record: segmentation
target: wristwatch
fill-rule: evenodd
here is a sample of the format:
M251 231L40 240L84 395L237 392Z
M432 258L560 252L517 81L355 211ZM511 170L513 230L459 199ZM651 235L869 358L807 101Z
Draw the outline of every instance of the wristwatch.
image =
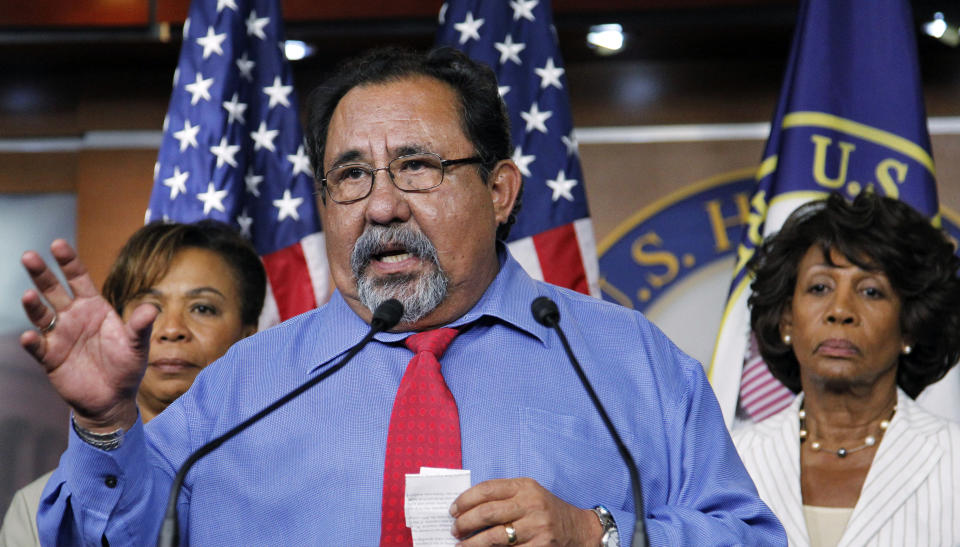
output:
M601 538L600 547L620 547L620 540L617 525L611 513L603 505L599 505L593 508L594 512L600 520L603 530Z

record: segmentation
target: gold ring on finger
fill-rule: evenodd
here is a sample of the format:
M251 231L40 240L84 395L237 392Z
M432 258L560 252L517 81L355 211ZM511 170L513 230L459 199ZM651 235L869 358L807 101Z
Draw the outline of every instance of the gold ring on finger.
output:
M507 545L512 546L517 544L518 540L515 527L511 523L504 525L505 532L507 536Z

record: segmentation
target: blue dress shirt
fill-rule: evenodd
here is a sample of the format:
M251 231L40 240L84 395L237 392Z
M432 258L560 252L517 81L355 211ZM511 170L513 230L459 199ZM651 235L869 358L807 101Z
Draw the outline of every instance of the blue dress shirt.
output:
M786 545L783 528L758 496L724 426L720 410L699 363L684 354L638 312L534 280L500 247L501 271L475 306L449 326L466 327L442 357L442 372L459 408L464 468L471 469L473 484L493 478L531 477L564 501L584 509L603 504L615 517L624 546L629 544L635 514L629 475L612 440L567 359L557 334L535 322L529 307L533 299L544 294L558 302L562 325L587 375L640 468L650 545ZM377 545L380 537L382 480L387 432L395 394L411 353L402 345L403 333L381 333L346 367L198 462L188 475L179 502L181 545ZM145 427L138 420L118 449L106 453L82 442L71 427L69 445L45 490L38 519L43 543L100 545L102 535L113 545L147 545L155 542L173 475L190 453L334 363L369 330L336 292L330 303L242 341L200 374L191 389Z

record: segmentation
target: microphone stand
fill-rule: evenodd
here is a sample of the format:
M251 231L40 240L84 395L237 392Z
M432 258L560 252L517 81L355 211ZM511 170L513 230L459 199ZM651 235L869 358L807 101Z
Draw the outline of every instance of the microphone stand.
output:
M633 532L631 545L643 547L648 547L649 543L645 527L644 506L639 471L629 451L617 431L575 356L563 331L559 325L559 311L556 304L549 298L545 296L537 297L532 303L531 309L535 319L541 324L556 331L559 336L565 351L580 380L601 417L604 424L613 438L618 450L628 469L631 483L635 507L635 524Z
M177 502L186 474L196 462L253 424L341 369L345 365L379 332L390 329L398 323L403 314L403 306L397 300L391 299L380 304L374 312L370 329L361 341L354 345L340 362L307 381L273 403L218 437L206 443L190 455L180 467L173 481L157 543L157 547L167 547L179 545Z

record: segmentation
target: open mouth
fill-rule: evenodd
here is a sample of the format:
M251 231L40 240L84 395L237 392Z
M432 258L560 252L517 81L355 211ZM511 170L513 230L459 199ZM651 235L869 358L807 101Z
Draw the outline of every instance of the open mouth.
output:
M414 255L407 251L402 249L396 249L398 250L393 250L375 254L372 259L389 264L398 263L413 257Z
M369 225L355 243L351 258L351 268L356 278L360 279L367 275L386 276L390 277L410 274L412 269L417 269L424 264L437 263L435 250L431 242L420 232L410 227L397 224L388 226Z

